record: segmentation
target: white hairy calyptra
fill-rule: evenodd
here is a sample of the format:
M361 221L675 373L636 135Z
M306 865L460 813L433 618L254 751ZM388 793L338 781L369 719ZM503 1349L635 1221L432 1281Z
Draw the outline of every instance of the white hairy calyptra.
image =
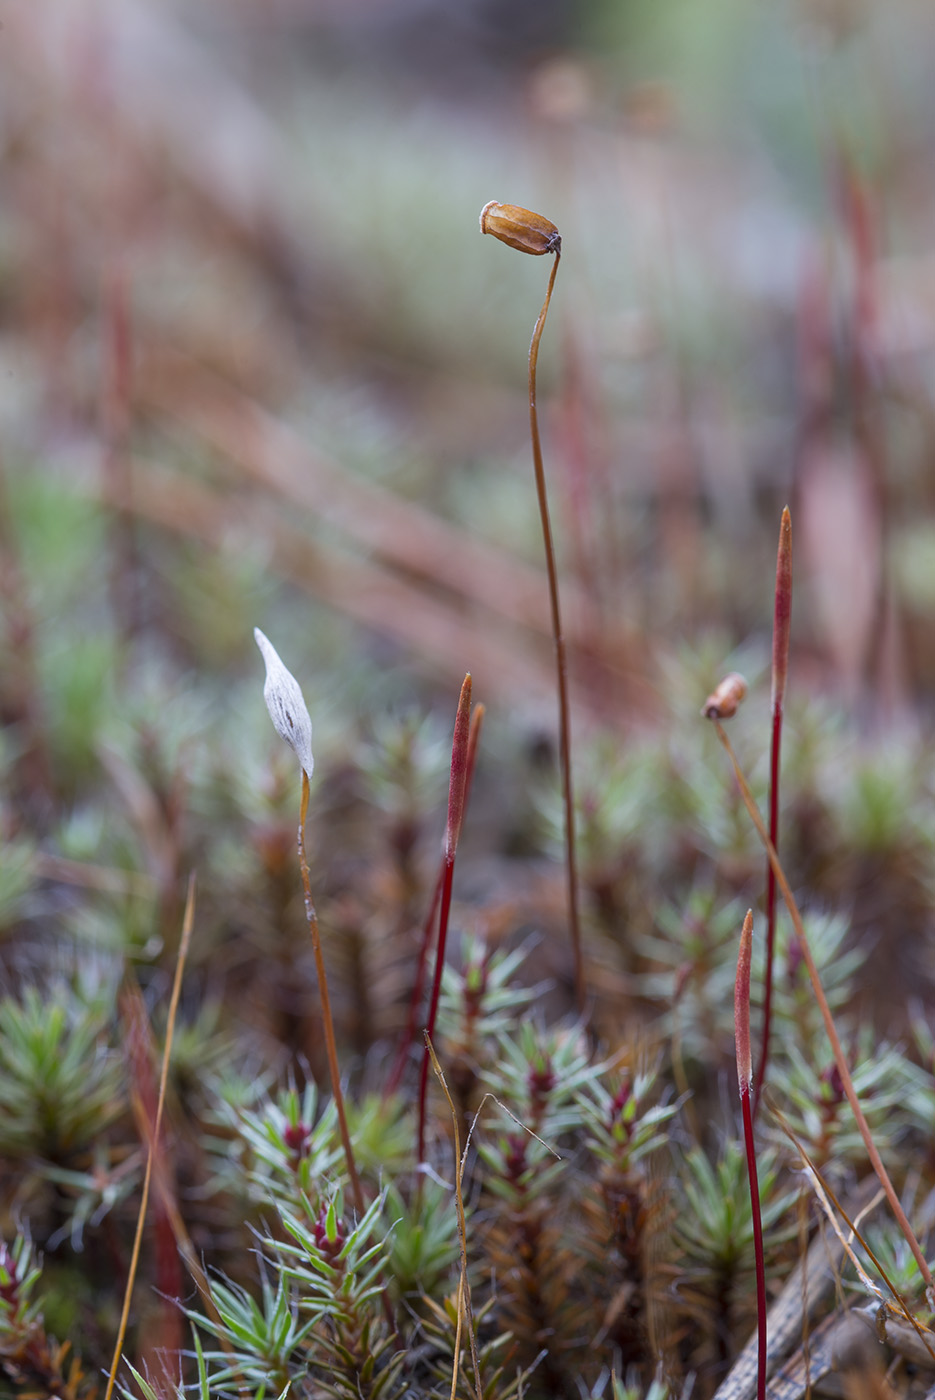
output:
M314 763L312 751L312 723L298 682L284 665L276 650L262 631L255 626L254 636L266 665L266 680L264 686L264 698L273 724L278 734L291 746L308 778L312 775Z

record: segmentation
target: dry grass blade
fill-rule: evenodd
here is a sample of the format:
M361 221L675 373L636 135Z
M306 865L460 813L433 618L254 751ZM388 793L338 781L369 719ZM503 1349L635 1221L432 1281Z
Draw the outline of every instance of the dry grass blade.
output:
M174 1031L183 974L192 936L195 904L195 878L193 873L190 879L167 1022L165 1043L160 1076L157 1108L147 1155L147 1161L130 1264L119 1325L104 1400L111 1400L116 1380L117 1371L125 1339L134 1284L138 1265L154 1165L161 1127Z
M466 1315L474 1376L476 1400L483 1400L480 1382L479 1365L476 1347L470 1289L467 1271L466 1222L462 1191L463 1164L461 1156L458 1114L428 1033L424 1035L426 1049L451 1111L453 1125L455 1154L455 1186L460 1248L460 1274L458 1294L458 1311L451 1393L451 1400L455 1398L459 1365L462 1312Z
M935 1351L925 1337L932 1334L929 1328L924 1328L912 1314L903 1296L896 1287L879 1258L860 1231L855 1220L851 1219L832 1189L826 1182L781 1112L772 1103L770 1107L782 1130L796 1149L815 1187L818 1199L865 1287L886 1306L890 1306L866 1271L847 1240L843 1237L834 1217L832 1204L847 1226L851 1237L859 1242L892 1296L906 1321L916 1333L931 1361L935 1366Z

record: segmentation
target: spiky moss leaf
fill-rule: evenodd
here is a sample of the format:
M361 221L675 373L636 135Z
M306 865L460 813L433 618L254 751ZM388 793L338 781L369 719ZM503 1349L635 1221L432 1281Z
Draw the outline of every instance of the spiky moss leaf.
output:
M740 1143L732 1139L724 1143L715 1163L700 1147L691 1148L682 1159L686 1171L679 1173L677 1180L682 1200L674 1218L674 1234L684 1253L680 1267L695 1284L712 1285L724 1275L743 1276L753 1270L753 1224L745 1157ZM776 1190L776 1174L768 1159L759 1163L763 1228L769 1245L769 1230L788 1214L795 1198L795 1192Z
M246 1083L220 1078L215 1081L209 1117L213 1125L205 1142L217 1167L217 1182L247 1186L249 1199L256 1205L265 1206L272 1200L285 1209L301 1213L307 1200L317 1204L321 1191L334 1189L343 1159L334 1102L330 1098L320 1105L317 1087L310 1081L300 1090L293 1084L271 1091L263 1078Z
M244 1287L214 1279L209 1287L220 1321L191 1309L188 1315L193 1324L204 1333L226 1343L225 1349L204 1353L213 1384L218 1387L243 1379L252 1386L287 1386L307 1370L306 1343L315 1325L315 1319L300 1320L296 1299L280 1276L274 1287L265 1273L261 1279L261 1297L259 1301Z
M15 1158L30 1155L55 1158L95 1143L125 1107L122 1061L108 1045L109 1024L100 1007L87 1004L71 990L62 985L43 993L34 986L25 987L21 999L6 997L0 1003L0 1149Z
M801 1046L786 1036L780 1040L771 1066L770 1083L792 1132L822 1171L838 1178L866 1160L866 1148L844 1094L824 1031L811 1046ZM869 1025L849 1037L845 1023L838 1028L845 1044L852 1048L849 1054L853 1084L877 1148L885 1157L908 1133L913 1121L912 1092L916 1080L912 1067L898 1048L879 1041ZM800 1160L795 1148L777 1126L769 1129L769 1138L797 1168Z
M388 1237L389 1271L395 1289L403 1296L425 1293L431 1295L450 1283L458 1262L459 1248L455 1202L453 1191L427 1178L406 1200L398 1187L391 1183L385 1188L384 1219L392 1229Z

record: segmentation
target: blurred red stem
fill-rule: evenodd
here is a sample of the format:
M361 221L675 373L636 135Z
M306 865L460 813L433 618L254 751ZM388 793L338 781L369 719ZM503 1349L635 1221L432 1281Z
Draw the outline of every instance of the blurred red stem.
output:
M766 912L767 918L766 960L764 990L762 1044L760 1059L753 1088L753 1114L755 1118L759 1105L768 1060L771 1025L774 956L776 921L776 880L771 864L767 862ZM780 757L783 711L780 707L773 711L770 762L769 833L771 842L776 846L778 838L779 787Z
M432 989L425 1032L429 1042L434 1034L444 965L456 853L463 818L470 764L470 707L472 683L468 672L461 689L453 737L445 852L438 939ZM427 1087L430 1056L427 1043L422 1057L419 1090L418 1139L418 1163L425 1161L425 1128Z
M790 510L786 506L782 512L777 559L774 605L771 702L772 722L770 761L769 835L773 847L778 849L778 832L781 742L791 629L792 571L792 541ZM776 879L772 864L768 859L766 897L767 935L762 1042L760 1060L753 1091L753 1116L756 1117L767 1067L771 1026L776 918Z
M414 1039L418 1012L422 999L428 953L442 892L448 860L443 855L439 868L427 917L424 923L419 955L410 1002L407 1022L385 1090L387 1096L392 1095L398 1089L406 1063L410 1047Z
M444 883L447 861L444 854L438 871L428 914L424 924L419 955L409 1007L407 1025L399 1044L394 1064L385 1088L386 1096L395 1093L401 1080L409 1050L415 1036L418 1011L422 998L429 947ZM480 704L475 707L470 724L464 794L464 805L466 809L470 795L485 707Z
M751 1096L750 977L753 920L752 911L748 911L742 929L735 986L735 1038L738 1080L750 1192L754 1245L757 1311L757 1400L766 1400L767 1330L767 1307L764 1252Z

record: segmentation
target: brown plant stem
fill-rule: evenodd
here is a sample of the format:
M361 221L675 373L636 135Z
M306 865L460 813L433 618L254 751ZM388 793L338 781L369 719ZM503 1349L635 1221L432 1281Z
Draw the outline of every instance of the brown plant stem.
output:
M714 727L732 765L743 801L768 856L799 942L845 1094L851 1107L871 1164L884 1190L893 1213L917 1264L927 1288L932 1289L935 1281L874 1142L865 1116L859 1102L798 908L782 866L730 741L719 720L713 717Z
M420 1072L418 1126L418 1163L425 1161L426 1096L430 1058L428 1044L434 1034L444 965L456 853L464 811L468 766L472 679L469 672L465 677L460 693L453 738L445 844L444 871L434 974L425 1033L427 1042L424 1050Z
M765 1400L767 1372L767 1306L764 1253L752 1106L752 1069L750 1023L750 980L753 919L752 910L747 911L742 930L735 985L735 1046L746 1158L750 1191L754 1244L757 1312L757 1400Z
M768 1108L800 1156L807 1172L810 1173L819 1202L825 1209L833 1223L828 1204L832 1203L842 1218L852 1239L856 1239L877 1271L902 1313L908 1325L913 1328L930 1357L935 1363L935 1351L925 1337L932 1334L930 1330L921 1326L910 1310L904 1297L887 1271L883 1263L859 1229L858 1221L864 1214L855 1212L857 1219L852 1219L830 1185L825 1180L803 1145L796 1136L787 1120L771 1101ZM862 1267L848 1244L847 1251L861 1276Z
M309 798L309 785L308 776L303 767L300 818L298 829L298 854L305 901L305 908L316 965L322 1010L325 1041L332 1089L354 1202L359 1215L364 1214L364 1199L349 1134L340 1077L327 977L322 952L317 914L312 898L305 844L305 827Z
M428 913L424 924L417 966L410 1000L407 1024L399 1044L395 1061L385 1088L386 1096L395 1094L401 1080L410 1046L414 1040L419 1006L422 999L428 953L444 882L446 867L446 858L443 854L439 867ZM471 717L469 734L464 799L465 809L469 800L479 741L486 706L478 703Z
M786 506L782 514L777 559L774 610L771 701L772 719L770 762L769 835L774 847L778 849L778 832L781 743L791 628L792 559L791 515ZM776 915L776 879L771 863L767 860L767 882L766 899L767 933L761 1053L753 1090L753 1114L755 1119L763 1087L768 1059L771 1024Z
M427 1030L424 1034L426 1050L451 1111L454 1137L455 1189L460 1252L460 1270L458 1294L458 1310L450 1400L455 1400L461 1347L460 1342L463 1318L466 1317L474 1377L476 1400L483 1400L478 1359L467 1262L466 1219L462 1191L464 1163L461 1152L458 1116L447 1082L435 1052Z
M158 1147L165 1100L174 1030L184 969L192 936L195 904L195 880L193 875L190 879L168 1016L157 1103L149 1146L135 1234L120 1320L104 1400L111 1400L116 1381L117 1372L125 1339L134 1284L138 1267L149 1196Z
M545 553L557 678L560 738L560 758L563 794L569 920L572 944L576 1005L580 1015L585 1011L585 983L580 929L573 790L571 767L571 744L567 657L561 619L557 572L538 422L536 395L538 353L561 256L560 248L555 252L545 299L532 335L528 360L530 428L535 479Z

